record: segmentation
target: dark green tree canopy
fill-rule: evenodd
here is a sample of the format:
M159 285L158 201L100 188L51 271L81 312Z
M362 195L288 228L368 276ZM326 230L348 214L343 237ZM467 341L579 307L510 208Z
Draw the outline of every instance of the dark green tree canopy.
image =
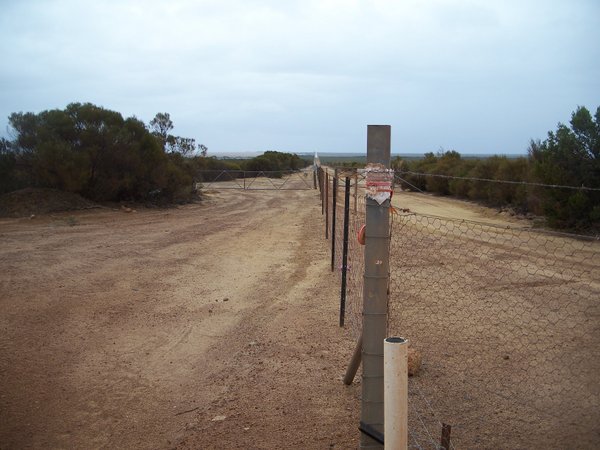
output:
M163 146L166 145L168 137L170 132L173 128L173 123L170 117L169 113L157 113L155 117L149 123L152 133L160 139L163 144Z
M559 123L555 131L550 131L545 141L531 141L527 158L508 158L504 156L494 156L480 159L466 158L454 151L426 154L419 160L405 161L397 158L393 163L400 178L399 182L404 188L431 192L442 195L453 195L500 207L509 206L523 212L532 212L537 215L544 215L551 227L581 231L600 231L600 191L579 188L600 188L600 106L593 116L586 107L578 107L572 114L569 125ZM494 183L493 180L517 182L513 183ZM555 186L568 186L576 188L569 188Z
M529 152L533 180L544 184L578 186L590 188L600 188L600 106L593 117L587 108L579 107L572 113L570 126L559 123L556 132L550 131L545 141L531 141ZM600 221L600 191L562 189L558 188L539 191L542 197L543 211L552 225L559 228L568 228L583 229L591 227L597 228Z
M152 133L159 141L166 152L171 153L179 153L185 156L193 156L199 149L201 156L206 157L208 148L202 144L197 147L195 139L175 136L170 133L174 126L169 113L157 113L155 117L149 122L149 126Z
M9 122L14 139L3 143L0 167L6 169L6 183L1 186L5 190L28 186L55 188L81 194L93 200L145 199L152 192L160 192L167 197L172 197L182 189L190 190L192 183L191 177L181 162L166 153L159 138L151 133L142 122L134 117L124 119L121 114L89 103L71 103L63 110L57 109L43 111L39 113L14 113L10 115ZM189 141L181 140L175 145L190 146Z
M245 166L246 170L253 171L281 171L298 170L306 166L308 163L295 154L275 151L267 151L260 155L248 161Z

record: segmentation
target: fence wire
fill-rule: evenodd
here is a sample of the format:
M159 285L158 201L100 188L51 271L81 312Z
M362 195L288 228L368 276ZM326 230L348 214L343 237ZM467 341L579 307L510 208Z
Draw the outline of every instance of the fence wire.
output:
M333 270L338 272L340 279L344 268L343 262L345 189L346 177L349 181L349 212L346 273L345 308L344 320L346 328L351 331L353 338L358 339L362 326L362 306L364 263L364 246L358 243L357 237L359 230L365 223L365 200L364 193L365 175L352 170L340 170L336 172L329 171L328 201L329 207L324 210L329 211L330 217L325 222L329 224L330 230L328 234L329 239L335 240L333 248ZM334 180L337 176L337 190L334 189ZM333 228L333 216L335 210L335 228ZM336 205L333 209L334 196Z
M359 243L357 236L362 226L365 225L365 201L364 190L365 178L363 174L356 174L354 178L351 178L351 191L354 199L351 198L349 220L348 261L346 310L346 321L354 339L358 338L362 330L362 317L364 270L364 246Z
M405 336L422 359L420 370L409 379L409 447L413 449L439 449L442 423L452 424L451 448L600 448L600 262L600 243L597 239L552 232L415 213L397 206L392 215L390 258L390 289L388 335ZM355 339L361 334L362 322L364 248L357 240L358 231L365 222L364 173L337 170L337 191L334 187L334 172L329 170L326 204L328 235L333 253L333 269L342 273L345 176L351 179L345 324ZM393 203L402 206L402 193L397 193Z
M409 380L409 428L412 448L438 448L441 421L452 425L452 441L457 448L598 448L600 440L600 242L594 239L410 213L393 214L390 264L391 270L390 285L389 334L405 336L422 357L421 370Z
M195 175L199 187L206 189L226 189L249 190L310 190L314 189L313 173L311 169L305 169L293 171L253 171L231 170L205 170L197 171Z
M600 243L599 239L502 224L487 223L416 213L402 207L402 192L396 192L391 228L388 334L406 337L421 359L420 371L409 378L409 449L439 449L442 423L452 425L451 448L499 448L522 449L600 448ZM355 339L361 334L364 262L364 248L357 240L358 231L365 222L365 174L339 169L335 174L330 169L323 209L327 214L327 233L333 254L332 268L342 273L345 177L351 180L350 194L345 325ZM428 196L423 196L422 203L428 205ZM336 175L338 179L336 191L333 180Z

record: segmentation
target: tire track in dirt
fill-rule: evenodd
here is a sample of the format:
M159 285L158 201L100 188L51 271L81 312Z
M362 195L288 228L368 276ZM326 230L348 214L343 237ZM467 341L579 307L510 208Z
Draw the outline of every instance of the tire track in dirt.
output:
M327 378L326 388L352 401L354 394L334 382L347 358L340 350L349 344L335 325L335 287L327 268L326 247L322 241L317 194L313 192L228 192L212 193L203 203L172 210L144 210L128 215L113 210L76 213L77 226L63 226L60 214L31 221L15 219L0 221L0 262L4 270L0 276L3 342L0 351L1 412L0 439L3 448L168 448L179 440L184 447L196 439L194 432L206 426L205 420L229 394L241 399L239 414L263 399L264 411L276 411L279 404L289 404L291 400L330 419L336 416L321 403L324 393L312 397L306 393L324 388L318 384ZM321 333L325 323L338 351L331 351L336 362L324 369L314 347L317 341L327 348ZM222 447L218 430L204 448L239 448L241 440ZM246 373L249 384L236 394L234 378ZM292 423L278 421L290 433L306 433ZM258 373L272 374L272 385L265 383ZM269 432L270 413L259 422ZM289 346L274 343L282 336L292 341ZM259 359L247 350L264 349ZM350 414L344 407L334 407L335 413ZM266 443L284 442L282 434ZM335 437L339 425L326 432ZM303 376L292 384L294 372Z
M293 258L296 263L293 272L273 274L280 282L263 287L259 292L263 299L259 307L249 311L230 334L226 342L219 341L207 351L207 360L217 362L207 366L207 383L212 386L212 395L195 412L187 426L189 430L176 447L213 449L230 448L259 449L286 448L351 448L357 446L357 386L345 387L340 383L352 343L346 334L337 327L337 274L329 273L327 248L320 235L321 227L313 218L309 226L303 227L300 241L306 244L296 247Z

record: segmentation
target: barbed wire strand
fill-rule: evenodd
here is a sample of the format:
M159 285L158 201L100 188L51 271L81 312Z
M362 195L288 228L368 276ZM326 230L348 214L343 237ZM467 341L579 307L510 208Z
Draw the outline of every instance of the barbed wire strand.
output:
M497 183L510 184L529 186L565 189L593 191L600 191L600 188L596 188L583 186L576 186L553 184L548 184L522 181L504 180L489 179L485 178L452 176L450 175L438 174L424 173L409 171L399 171L395 173L414 175L415 176L425 176L449 179L453 179L469 181L476 181Z
M469 224L488 227L498 230L509 230L515 232L527 232L547 235L557 237L562 237L575 239L579 240L596 241L600 240L600 235L589 235L570 233L540 228L535 228L528 226L513 226L509 224L500 224L469 219L455 218L415 212L408 213L398 213L400 217L413 216L418 220L419 217L429 219L435 219L462 224Z
M410 183L406 180L398 176L394 177L396 178L403 182L407 184L421 193L427 195L427 193ZM436 205L432 203L422 199L420 199L421 203L427 204L431 206L436 206Z
M430 431L426 424L425 424L423 420L422 415L420 412L413 403L413 407L412 409L414 414L417 418L421 424L434 448L438 448L436 441Z
M415 434L409 426L408 430L409 434L414 445L417 449L422 450L423 450L423 448L420 444Z
M422 390L420 389L416 383L413 383L412 386L417 392L418 394L425 403L431 414L437 422L440 427L440 429L443 428L443 424L439 419L437 414L433 408L429 400L424 394ZM450 441L450 445L453 450L454 446L453 441Z

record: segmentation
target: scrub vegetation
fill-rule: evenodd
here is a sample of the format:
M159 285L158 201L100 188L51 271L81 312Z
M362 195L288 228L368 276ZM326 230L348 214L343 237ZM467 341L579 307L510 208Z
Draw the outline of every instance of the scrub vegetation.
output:
M173 123L168 113L158 113L148 125L134 117L125 118L119 113L88 103L71 103L64 109L45 110L39 113L12 113L9 118L11 139L0 139L0 194L30 187L56 189L79 194L92 201L185 201L194 197L198 171L209 169L252 170L296 170L308 164L295 155L272 151L247 161L229 162L207 156L208 148L194 139L171 135Z
M511 207L519 212L545 216L549 225L553 228L579 230L600 230L600 106L593 117L586 107L580 107L572 114L570 125L558 124L557 131L550 131L544 141L531 141L527 157L510 158L505 156L494 156L486 158L465 158L455 151L426 154L424 158L416 160L405 160L399 157L393 159L393 166L396 170L403 188L459 197L498 207Z

